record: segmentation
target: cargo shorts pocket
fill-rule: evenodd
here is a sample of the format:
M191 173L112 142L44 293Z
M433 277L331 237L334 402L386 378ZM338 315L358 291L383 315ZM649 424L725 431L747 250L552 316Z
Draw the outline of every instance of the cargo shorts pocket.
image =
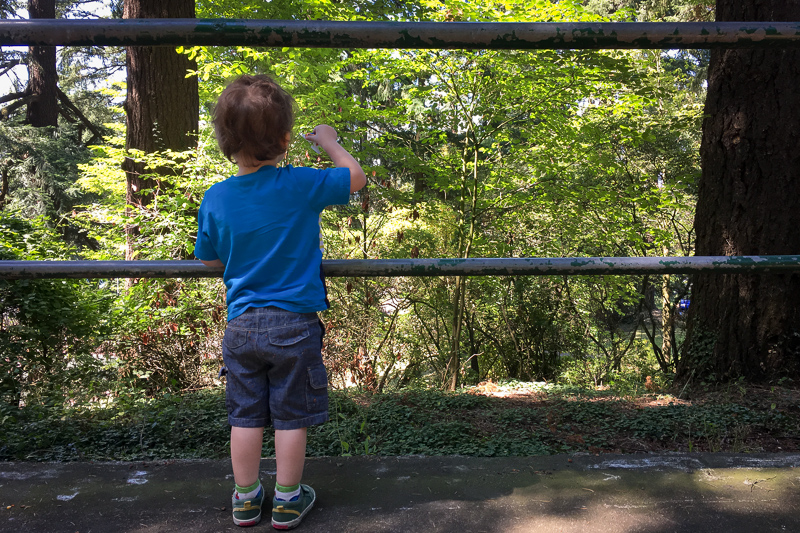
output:
M328 407L327 374L324 365L320 365L308 368L308 386L306 390L307 410L312 413L317 413L327 411Z

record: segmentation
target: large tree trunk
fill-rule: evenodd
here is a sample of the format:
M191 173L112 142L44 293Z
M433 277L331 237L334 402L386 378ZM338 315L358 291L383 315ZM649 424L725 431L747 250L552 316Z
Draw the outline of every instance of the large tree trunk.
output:
M127 118L126 148L149 152L168 149L181 152L190 148L195 144L199 117L199 97L196 77L186 78L187 70L196 68L195 62L189 60L186 55L177 53L173 47L128 47L127 52L127 98L125 106ZM127 18L195 18L194 0L125 0L123 16ZM157 185L157 180L142 178L144 166L128 158L123 165L127 175L127 203L132 209L149 205L153 195L141 193L146 189L150 189ZM133 259L136 254L134 240L139 231L136 227L130 226L125 230L129 237L126 259Z
M57 126L58 118L58 98L56 60L56 47L52 46L29 46L30 56L28 67L29 78L28 87L28 92L37 97L27 105L26 119L29 124L35 127ZM56 14L55 5L55 0L28 0L28 10L30 19L54 19Z
M716 50L712 52L701 150L702 172L695 223L697 255L775 255L800 253L800 71L800 51L793 49L746 50ZM756 380L768 379L780 375L798 375L800 364L800 274L765 274L761 275L699 275L695 277L693 295L689 313L689 348L680 364L679 375L689 377L693 372L706 378L726 379L741 376ZM717 0L717 21L800 21L800 0Z

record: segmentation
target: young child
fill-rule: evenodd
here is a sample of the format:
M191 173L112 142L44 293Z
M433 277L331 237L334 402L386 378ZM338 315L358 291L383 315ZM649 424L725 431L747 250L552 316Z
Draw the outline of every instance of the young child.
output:
M214 111L215 132L222 152L238 166L238 173L211 187L206 193L198 214L198 232L195 254L206 266L224 267L224 280L227 290L228 322L223 342L223 358L227 371L226 401L231 432L231 455L235 484L233 499L233 522L241 527L258 524L265 495L259 477L264 426L274 425L277 471L272 510L272 526L277 529L296 528L315 502L315 491L301 482L305 459L307 427L328 420L327 376L321 355L324 328L316 312L329 308L321 268L320 212L328 205L347 204L350 194L364 187L367 177L357 161L338 143L335 129L321 124L304 137L326 151L337 168L323 170L277 165L284 157L291 138L293 122L293 99L268 76L243 76L231 83L221 94Z

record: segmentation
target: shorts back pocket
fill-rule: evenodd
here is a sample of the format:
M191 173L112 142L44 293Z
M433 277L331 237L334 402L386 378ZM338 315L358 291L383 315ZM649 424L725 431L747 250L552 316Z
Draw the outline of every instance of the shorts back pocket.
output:
M270 345L278 346L290 346L298 343L308 338L310 335L307 324L297 324L288 326L271 328L268 333Z

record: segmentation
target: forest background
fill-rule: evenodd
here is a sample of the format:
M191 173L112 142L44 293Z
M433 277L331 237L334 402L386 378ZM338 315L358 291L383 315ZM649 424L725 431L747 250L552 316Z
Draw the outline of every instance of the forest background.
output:
M126 85L125 49L61 47L56 52L58 104L55 124L37 125L37 99L30 89L36 50L26 50L3 49L0 70L10 87L0 123L0 259L192 259L197 209L207 187L235 172L218 150L209 121L211 107L227 81L243 73L270 73L297 101L297 124L286 162L295 165L329 166L299 135L322 123L331 124L368 173L368 186L345 206L327 209L321 219L327 258L686 256L694 253L694 220L700 164L699 150L709 55L707 50L555 50L527 51L271 49L239 47L197 47L166 50L185 62L178 76L191 84L177 89L179 101L147 129L149 147L132 147L130 118L147 106ZM326 326L325 359L332 387L371 394L426 390L454 390L480 384L534 382L599 390L654 391L668 389L684 354L685 312L691 300L689 278L680 275L620 276L341 278L327 280L332 308L321 315ZM224 287L218 279L0 281L0 390L3 421L21 420L21 409L99 409L220 390L221 340L225 325ZM693 21L714 19L714 5L689 0L509 0L500 4L448 0L386 1L281 0L268 2L199 1L192 6L199 18L462 21ZM94 17L83 2L58 2L56 17ZM0 7L5 18L16 18L23 6L7 1ZM181 140L171 141L170 124L188 122ZM105 7L116 18L132 7L113 2Z

